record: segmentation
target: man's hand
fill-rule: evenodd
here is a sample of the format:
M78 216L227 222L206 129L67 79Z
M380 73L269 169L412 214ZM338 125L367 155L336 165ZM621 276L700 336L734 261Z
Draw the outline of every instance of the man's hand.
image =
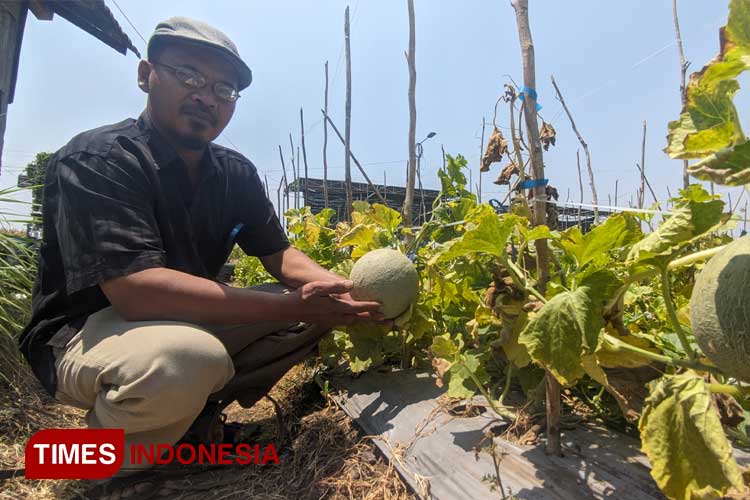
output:
M298 288L288 295L293 302L290 306L295 308L295 316L306 322L323 325L338 326L349 325L358 321L367 320L381 321L383 317L380 312L381 304L377 302L356 301L352 299L349 293L352 287L352 281L342 279L338 281L312 281Z

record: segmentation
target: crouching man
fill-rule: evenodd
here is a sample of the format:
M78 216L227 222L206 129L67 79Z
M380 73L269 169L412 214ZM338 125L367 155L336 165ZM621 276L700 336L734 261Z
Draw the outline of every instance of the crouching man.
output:
M377 303L354 301L348 293L352 283L320 267L300 251L291 248L253 164L237 152L212 143L231 120L240 91L251 85L251 72L228 37L205 23L185 18L173 18L158 24L149 42L147 58L138 64L138 87L147 94L146 108L139 117L79 134L53 156L48 164L43 207L43 239L33 297L33 317L21 336L20 347L44 387L60 401L89 410L85 419L90 428L124 428L127 461L130 444L173 443L189 438L209 443L229 439L220 411L235 399L246 408L254 404L294 365L310 353L331 326L379 318ZM280 284L247 289L229 287L214 280L235 242L248 254L257 256Z

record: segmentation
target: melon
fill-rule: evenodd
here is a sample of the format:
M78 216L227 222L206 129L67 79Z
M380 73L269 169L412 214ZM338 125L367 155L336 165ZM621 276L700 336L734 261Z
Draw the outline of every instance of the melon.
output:
M698 276L691 297L690 308L691 324L696 340L706 357L727 374L741 380L750 382L750 236L745 236L733 242L710 259Z
M419 287L419 281L417 272L413 264L405 255L398 251L390 249L378 249L369 252L362 256L353 266L349 278L353 283L353 287L350 293L351 297L360 301L374 301L382 303L382 312L386 319L392 319L404 313L417 298Z

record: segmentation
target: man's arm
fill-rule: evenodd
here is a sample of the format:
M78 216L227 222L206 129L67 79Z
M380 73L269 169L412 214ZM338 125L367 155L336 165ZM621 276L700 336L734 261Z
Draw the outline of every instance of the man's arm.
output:
M267 256L259 257L265 268L271 275L282 283L293 288L298 288L309 282L318 281L342 281L344 278L322 267L301 251L290 246L285 249Z
M160 320L164 319L202 324L232 325L265 321L297 321L334 326L350 324L361 319L372 318L379 319L377 312L380 306L377 302L365 302L353 301L348 295L352 282L339 277L335 280L312 281L287 294L270 293L226 286L209 280L166 268L152 268L125 276L102 281L99 285L117 312L125 319L131 321Z

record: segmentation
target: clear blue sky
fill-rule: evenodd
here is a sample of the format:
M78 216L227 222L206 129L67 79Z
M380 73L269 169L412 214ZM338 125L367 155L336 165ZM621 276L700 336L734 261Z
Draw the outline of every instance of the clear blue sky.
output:
M642 122L648 121L646 169L659 198L665 198L668 185L674 194L681 183L681 162L669 159L663 152L668 121L677 117L680 108L678 55L670 0L631 0L627 2L530 0L530 18L536 53L537 86L542 116L558 129L557 145L545 154L546 173L563 198L579 199L575 157L579 144L554 94L549 75L553 73L591 150L600 202L605 204L619 178L619 205L626 206L638 188ZM344 2L205 0L170 1L118 0L119 5L146 39L158 21L177 14L203 19L228 33L254 72L254 83L243 92L234 117L219 143L236 145L267 176L273 192L281 179L278 143L289 153L289 132L299 139L299 108L304 106L307 131L306 139L311 176L322 176L322 129L320 109L323 103L324 61L329 60L331 114L343 130L345 81L343 50ZM520 84L523 74L514 12L508 0L482 0L459 2L416 0L418 141L432 130L438 135L424 145L423 176L425 187L437 187L436 167L441 164L441 143L450 154L460 153L468 158L477 183L482 116L491 121L494 105L509 74ZM0 186L14 185L19 171L39 151L54 151L80 131L139 115L146 97L136 86L136 56L123 56L59 17L48 23L28 15L15 98L9 109ZM353 91L352 149L374 179L382 183L384 170L389 184L404 185L407 151L408 114L407 93L408 75L404 52L408 43L407 1L351 0ZM680 17L686 55L696 71L718 51L718 28L727 19L727 0L681 0ZM343 148L330 136L329 151L330 178L343 179ZM499 165L483 177L484 199L503 196L508 189L493 185ZM104 0L142 54L146 47L112 1ZM738 101L747 102L745 79ZM507 125L507 114L502 112L497 123ZM354 180L362 180L352 165ZM587 187L584 200L591 201Z

